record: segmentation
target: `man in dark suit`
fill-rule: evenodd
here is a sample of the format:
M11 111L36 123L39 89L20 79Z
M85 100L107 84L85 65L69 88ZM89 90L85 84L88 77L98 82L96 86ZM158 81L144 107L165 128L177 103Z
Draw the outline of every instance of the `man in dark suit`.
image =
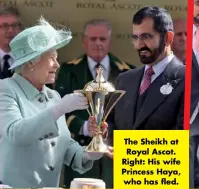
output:
M101 65L103 69L104 78L114 84L115 82L116 76L125 71L129 70L135 67L120 60L109 52L111 43L111 27L110 23L106 20L100 19L94 19L85 24L84 30L83 41L83 46L86 52L87 53L71 61L62 64L56 81L55 89L59 92L61 96L72 92L78 89L83 89L88 82L93 80L96 76L96 70L97 66ZM70 167L66 166L65 169L65 178L68 178L65 181L65 187L70 188L70 182L75 178L80 177L99 178L104 180L107 188L112 188L113 184L112 167L113 169L112 161L107 157L103 157L102 160L96 161L92 169L86 173L82 175L78 173L73 171ZM66 121L72 136L77 141L83 146L86 146L90 143L92 134L88 131L87 126L88 115L87 111L77 111L70 114L66 115Z
M3 78L11 77L13 74L14 73L10 70L9 69L13 62L14 61L13 56L10 52L9 42L20 32L22 28L22 24L20 20L18 11L16 9L8 7L1 7L0 10L0 79L5 79Z
M121 74L118 76L117 81L116 88L120 90L126 90L125 94L116 105L112 112L108 118L109 135L110 145L111 145L113 137L113 130L162 130L183 129L184 94L184 84L185 66L176 59L171 50L171 45L174 37L172 20L168 12L164 9L156 7L145 7L140 10L134 15L132 23L132 40L135 48L138 52L141 61L144 65L143 67L131 70Z
M192 63L192 73L191 94L191 110L190 115L191 113L190 128L190 188L198 188L199 186L199 163L198 159L197 154L199 143L199 114L198 112L199 108L198 104L199 100L199 28L198 30L199 23L199 0L194 0L194 14L193 23L194 21L193 30L193 41L192 46L193 44Z

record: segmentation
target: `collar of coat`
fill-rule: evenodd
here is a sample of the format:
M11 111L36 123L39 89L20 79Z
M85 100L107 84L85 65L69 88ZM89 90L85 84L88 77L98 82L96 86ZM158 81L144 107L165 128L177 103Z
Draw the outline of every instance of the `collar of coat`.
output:
M116 58L113 54L109 53L108 54L110 61L110 63L113 63L118 69L118 70L122 71L125 70L129 70L131 69L130 66L123 61L120 61L117 57ZM68 62L66 63L69 64L77 65L80 64L82 62L84 61L82 60L86 60L87 56L85 53L84 55L83 55Z
M40 91L35 87L26 79L22 76L16 73L15 73L12 78L13 78L18 85L24 93L29 100L33 100L33 99L43 95L45 95L45 97L47 101L52 98L53 98L53 94L52 94L51 90L44 85L41 91Z

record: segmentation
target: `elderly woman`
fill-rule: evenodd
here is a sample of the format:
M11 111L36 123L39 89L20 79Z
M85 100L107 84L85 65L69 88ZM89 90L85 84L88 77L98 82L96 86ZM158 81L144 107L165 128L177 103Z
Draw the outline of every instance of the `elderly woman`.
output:
M78 94L70 94L65 96L61 99L57 92L46 87L45 84L49 84L54 82L56 72L59 67L57 60L57 54L56 50L68 44L72 37L70 31L64 30L57 30L46 21L40 18L40 24L25 30L20 33L11 41L10 45L15 61L11 68L17 71L12 78L5 79L0 81L0 133L1 137L0 146L0 181L13 187L24 188L33 187L37 188L42 187L58 187L61 169L63 163L72 166L72 168L80 173L84 173L92 167L94 158L88 154L84 152L82 147L72 139L66 124L64 114L76 110L86 109L88 107L86 98L82 95Z

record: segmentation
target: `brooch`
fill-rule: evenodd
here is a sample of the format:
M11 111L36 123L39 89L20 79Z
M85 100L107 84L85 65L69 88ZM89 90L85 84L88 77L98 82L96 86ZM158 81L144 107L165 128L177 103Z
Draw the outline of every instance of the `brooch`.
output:
M53 97L52 93L48 91L47 90L47 94L50 99L54 98Z
M171 84L169 83L166 84L162 86L161 85L160 92L164 95L168 95L172 92L173 88Z

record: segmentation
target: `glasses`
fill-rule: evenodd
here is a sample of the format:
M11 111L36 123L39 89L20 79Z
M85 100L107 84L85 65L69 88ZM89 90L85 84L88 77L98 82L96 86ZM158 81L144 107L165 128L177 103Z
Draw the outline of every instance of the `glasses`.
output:
M8 31L6 30L9 30L10 27L15 30L16 29L22 28L20 27L22 26L21 23L17 23L19 22L10 24L7 23L0 25L0 29Z
M138 41L138 39L142 41L147 42L153 39L154 35L146 33L141 34L140 36L134 35L132 34L131 36L133 44L134 43Z

